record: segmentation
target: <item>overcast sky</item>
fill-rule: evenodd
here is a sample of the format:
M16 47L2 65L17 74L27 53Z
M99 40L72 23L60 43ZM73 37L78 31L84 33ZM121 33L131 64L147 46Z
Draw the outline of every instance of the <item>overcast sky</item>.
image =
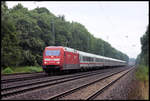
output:
M9 8L11 8L15 5L19 3L23 4L22 5L30 10L36 8L37 6L40 7L45 7L56 16L61 15L65 15L65 19L68 21L75 21L80 23L84 25L91 34L98 38L100 38L106 41L111 44L111 46L122 52L126 54L131 58L136 58L137 56L141 51L140 37L144 34L149 23L149 12L149 3L145 1L133 2L127 2L123 1L117 2L119 1L95 2L89 2L91 1L85 2L81 2L69 1L71 2L66 1L62 2L58 1L44 1L36 2L26 1L22 2L16 1L9 1L7 2L6 2Z

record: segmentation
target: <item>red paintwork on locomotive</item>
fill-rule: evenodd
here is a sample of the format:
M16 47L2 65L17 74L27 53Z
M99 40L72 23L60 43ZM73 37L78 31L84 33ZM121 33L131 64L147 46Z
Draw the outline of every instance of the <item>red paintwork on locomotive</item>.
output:
M75 64L79 64L79 54L74 52L71 52L64 49L66 48L59 46L61 47L56 46L58 47L52 46L48 47L46 47L43 53L43 66L49 66L54 65L52 66L56 65L54 66L59 66L60 70L64 70L65 68L65 66L70 65L69 69L70 68L73 67L71 65ZM60 50L60 55L58 56L45 56L45 51L47 50ZM58 61L55 60L54 62L54 59L61 59ZM50 66L49 68L51 68ZM46 59L48 60L45 60ZM48 63L45 63L46 62ZM58 63L59 62L61 63Z
M64 64L79 64L79 54L77 53L65 51L64 62Z

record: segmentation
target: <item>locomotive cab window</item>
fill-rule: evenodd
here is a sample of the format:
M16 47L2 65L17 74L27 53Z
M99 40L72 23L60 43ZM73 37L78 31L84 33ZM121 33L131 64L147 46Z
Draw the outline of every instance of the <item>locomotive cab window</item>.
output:
M60 50L46 50L45 55L48 56L59 56L60 54Z

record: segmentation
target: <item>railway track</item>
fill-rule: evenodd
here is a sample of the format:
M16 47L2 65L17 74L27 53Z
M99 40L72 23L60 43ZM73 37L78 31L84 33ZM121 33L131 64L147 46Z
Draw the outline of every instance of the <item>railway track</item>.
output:
M82 78L89 76L95 75L100 71L102 71L100 70L98 71L94 71L89 74L90 73L84 73L68 76L63 77L59 78L49 79L47 78L49 77L45 78L45 80L35 82L31 82L27 84L12 86L5 87L3 88L2 86L1 92L2 98L5 97L7 97L19 94L23 92L23 93L29 91L37 89L48 86L60 83L69 81L77 79ZM106 70L103 71L99 73L102 73L108 71Z
M5 84L4 83L14 82L28 80L33 79L39 77L43 77L41 76L45 77L46 76L44 72L38 72L36 73L21 73L13 74L3 75L2 74L1 83Z
M7 74L1 74L1 76L11 76L15 75L28 74L33 74L38 73L42 73L43 71L39 72L29 73L19 73Z
M78 76L84 75L89 73L87 72L79 72L77 73L69 75L71 74L66 75L68 74L64 75L59 76L61 75L49 76L51 77L47 76L43 77L45 78L41 77L37 78L39 77L35 78L35 77L32 78L31 76L31 80L29 79L25 80L24 78L22 82L21 80L19 81L16 80L12 82L3 83L2 81L1 86L1 91L11 90L17 88L29 86L34 85L40 83L40 84L43 83L53 81L64 79L73 77ZM110 70L108 69L104 70L98 70L102 72L101 73ZM98 71L90 71L90 73L93 73Z
M60 80L73 77L77 76L81 76L89 73L84 72L86 73L81 73L73 75L66 75L62 77L58 76L54 77L48 77L48 76L44 78L41 80L38 79L40 78L35 78L33 81L33 78L31 83L31 80L27 80L23 82L21 81L22 82L17 82L17 81L14 83L10 82L12 83L6 83L8 84L2 83L2 87L1 90L4 91L2 90L7 90L11 89L12 90L14 88L24 87L38 84L41 83L39 84L52 81ZM90 73L95 73L98 71L94 72L94 71Z
M134 68L131 68L127 70L122 70L118 72L113 73L110 75L104 76L104 77L89 83L83 85L79 87L75 88L72 89L57 95L53 96L52 96L45 100L69 100L67 99L72 100L93 100L101 93L106 89L109 87L118 80ZM100 87L99 88L99 89L96 88ZM95 87L96 86L98 87Z
M86 74L86 72L79 74L75 74L67 76L60 77L60 75L58 78L54 78L54 77L50 79L46 78L45 80L36 82L32 82L24 85L22 85L11 87L2 88L1 91L2 100L3 99L20 99L20 96L22 99L21 95L22 96L28 95L26 97L27 100L29 94L35 91L37 91L44 90L45 88L57 85L64 84L70 82L77 81L81 79L85 79L86 77L86 79L90 77L96 77L109 74L112 74L108 76L116 75L114 74L117 73L126 69L122 68L119 68L117 72L115 71L113 75L112 73L112 69L107 69L102 72L100 72L100 70L89 72L91 73L87 72ZM90 85L93 83L88 83L90 84L85 84L77 88L75 88L71 90L66 91L57 95L56 94L51 96L52 97L46 97L43 99L57 99L62 98L62 96L70 94L72 94L71 92L77 91L83 87L83 88L87 86L85 85ZM17 97L18 95L19 97Z
M99 95L103 92L106 91L104 90L108 88L120 79L132 70L135 68L131 68L129 69L124 71L112 76L113 77L107 78L109 82L106 82L107 84L101 88L96 91L96 92L91 95L92 96L87 97L87 100L93 100Z

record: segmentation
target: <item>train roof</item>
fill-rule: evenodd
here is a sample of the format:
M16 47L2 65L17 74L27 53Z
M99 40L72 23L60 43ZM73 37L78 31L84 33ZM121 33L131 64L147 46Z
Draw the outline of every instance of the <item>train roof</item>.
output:
M121 60L120 60L108 57L106 57L99 55L89 53L81 51L78 51L79 54L85 56L98 58L102 58L102 59L115 61L122 62L126 62Z
M48 46L45 48L63 48L63 46Z
M99 55L94 54L81 51L71 48L67 47L59 46L48 46L47 48L51 47L50 48L56 47L55 48L57 47L62 48L64 48L65 51L74 52L78 53L83 56L93 57L98 58L100 58L108 60L116 61L121 62L126 62L121 60L120 60L108 57L106 57Z

